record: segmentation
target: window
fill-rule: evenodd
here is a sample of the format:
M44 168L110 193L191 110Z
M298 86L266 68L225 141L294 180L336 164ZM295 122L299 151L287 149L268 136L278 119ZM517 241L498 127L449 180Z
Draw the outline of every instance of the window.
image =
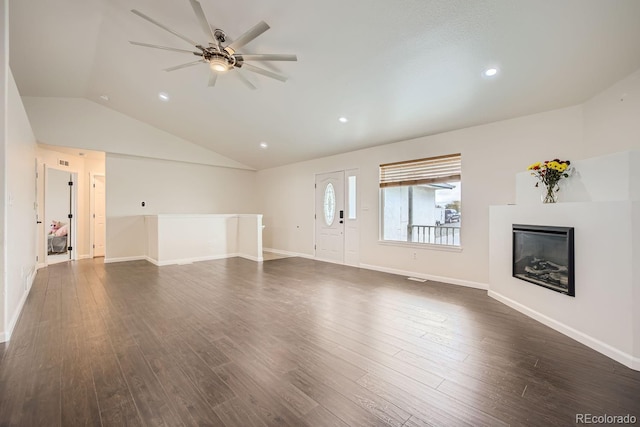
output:
M355 220L357 211L356 206L356 176L348 176L348 219Z
M381 239L385 241L397 241L452 246L460 246L460 236L461 218L460 214L461 200L461 154L448 155L386 164L380 165L381 229Z

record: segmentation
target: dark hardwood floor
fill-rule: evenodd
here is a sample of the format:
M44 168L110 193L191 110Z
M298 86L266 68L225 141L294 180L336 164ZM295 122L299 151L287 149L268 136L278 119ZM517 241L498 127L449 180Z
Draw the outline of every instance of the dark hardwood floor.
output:
M40 270L10 342L5 345L0 366L0 425L43 426L120 425L331 426L564 426L576 424L576 413L640 416L640 372L633 371L489 298L484 291L431 282L415 283L403 277L298 258L277 259L260 264L238 258L159 268L143 261L105 265L92 260L56 265Z

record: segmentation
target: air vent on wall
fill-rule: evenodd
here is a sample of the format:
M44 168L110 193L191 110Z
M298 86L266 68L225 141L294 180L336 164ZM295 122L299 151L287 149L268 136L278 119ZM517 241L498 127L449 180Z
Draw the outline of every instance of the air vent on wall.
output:
M69 165L69 161L64 160L60 159L58 161L60 166L64 166L68 167Z

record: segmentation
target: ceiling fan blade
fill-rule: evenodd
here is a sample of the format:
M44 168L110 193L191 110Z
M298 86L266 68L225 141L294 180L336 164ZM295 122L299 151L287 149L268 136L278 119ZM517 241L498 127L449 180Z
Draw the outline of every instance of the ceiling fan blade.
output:
M240 57L245 61L297 61L297 56L294 54L241 54Z
M232 54L236 51L256 38L270 28L263 20L249 30L243 34L237 39L226 47L225 50Z
M201 27L205 34L210 38L210 42L215 42L216 40L213 29L209 23L200 4L198 0L190 0L191 5L195 13Z
M172 67L164 69L164 71L171 72L169 71L174 71L180 69L196 65L203 63L205 63L207 62L203 60L199 60L197 61L191 62Z
M193 46L197 45L198 43L190 39L189 38L174 31L162 24L150 17L135 9L132 9L131 12L150 22L159 27L184 40Z
M257 89L256 88L256 86L245 76L243 74L240 70L236 70L236 74L243 83L248 87L253 90Z
M242 63L241 67L253 72L278 80L285 82L287 81L287 77L281 75L261 68L246 63Z
M203 55L199 52L195 52L188 50L169 47L151 44L132 41L129 42L134 45L146 47L166 50L184 53L188 53L190 54L202 56Z
M218 75L218 73L217 73L212 70L210 70L209 80L208 85L210 87L214 87L216 83Z

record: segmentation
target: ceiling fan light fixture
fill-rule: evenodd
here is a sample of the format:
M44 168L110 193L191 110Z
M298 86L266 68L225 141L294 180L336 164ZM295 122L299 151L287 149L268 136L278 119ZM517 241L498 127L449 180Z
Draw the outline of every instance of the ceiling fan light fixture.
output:
M230 69L230 65L226 58L222 57L212 57L209 61L210 68L214 71L219 73L223 73L229 70Z

